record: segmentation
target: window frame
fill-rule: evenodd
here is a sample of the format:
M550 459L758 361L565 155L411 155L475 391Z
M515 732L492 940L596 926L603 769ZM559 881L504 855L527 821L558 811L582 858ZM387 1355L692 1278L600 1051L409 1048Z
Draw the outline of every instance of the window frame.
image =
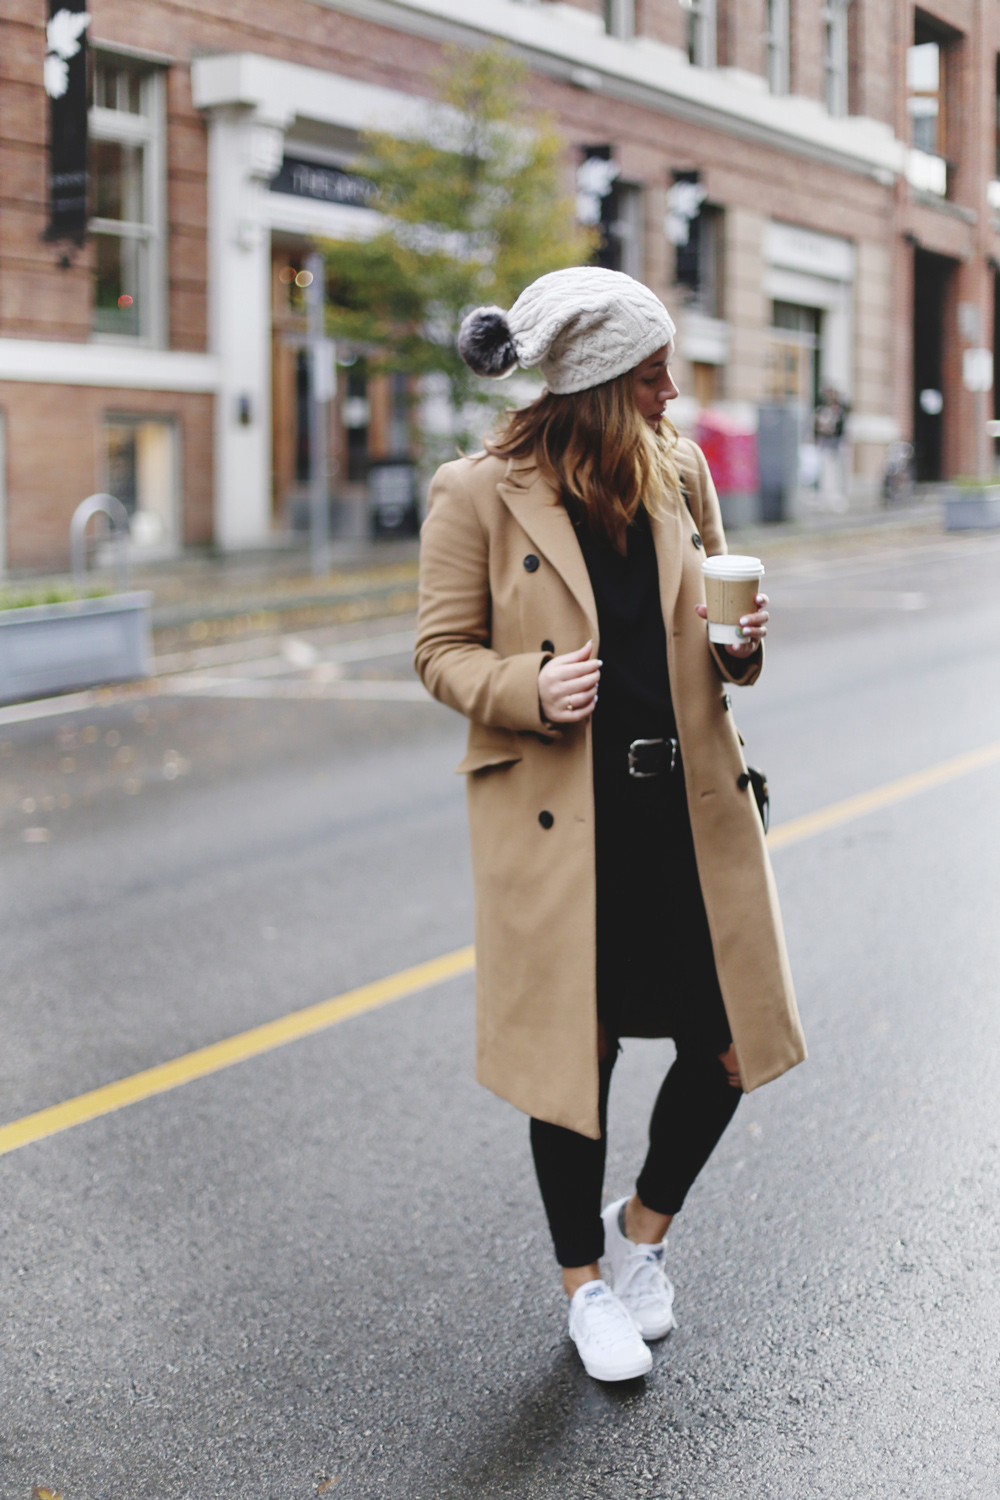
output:
M606 34L619 39L628 40L636 35L635 16L635 0L604 0L604 21Z
M166 163L166 81L163 67L137 65L134 57L102 45L93 49L94 69L105 58L139 70L141 112L137 114L92 104L88 111L88 131L90 139L137 147L143 151L143 176L144 218L142 222L89 217L87 232L140 241L145 245L140 287L139 330L136 334L90 330L90 342L164 349L167 343L167 279L166 250L167 200Z
M765 12L767 20L764 38L765 50L765 74L770 92L775 95L786 96L790 91L790 0L766 0Z
M848 15L850 0L824 0L821 15L824 27L823 56L824 99L826 109L832 117L845 117L849 112L849 71L850 57Z
M706 68L714 68L717 64L717 42L718 20L716 0L681 0L682 7L686 13L686 49L690 65Z
M608 205L611 213L607 227L608 238L617 248L618 269L638 280L643 278L645 255L645 220L646 204L643 184L619 178L615 179L608 197Z
M182 424L179 414L172 411L123 410L110 405L100 413L99 486L107 493L113 493L109 445L109 428L113 426L133 428L154 424L167 428L169 437L171 470L167 532L161 543L152 545L172 554L178 552L183 544L183 517ZM130 512L130 519L143 510L137 493L134 510Z

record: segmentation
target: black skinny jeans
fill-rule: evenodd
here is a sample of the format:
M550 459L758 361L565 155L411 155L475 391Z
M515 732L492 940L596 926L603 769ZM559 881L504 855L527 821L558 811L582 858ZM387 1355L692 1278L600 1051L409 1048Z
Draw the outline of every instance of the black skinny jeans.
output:
M730 1085L720 1058L731 1042L701 890L686 803L683 770L646 780L628 777L626 735L621 745L595 742L597 909L597 1002L609 1046L599 1071L600 1139L594 1140L567 1129L532 1118L530 1145L558 1262L565 1267L587 1266L603 1255L604 1237L600 1213L606 1154L607 1099L620 1036L673 1036L678 1054L662 1085L650 1121L648 1155L635 1187L644 1206L663 1215L675 1214L735 1112L743 1091Z
M712 1152L738 1106L742 1091L730 1085L724 1067L714 1053L682 1044L660 1090L650 1121L648 1153L635 1187L644 1207L669 1216L679 1211L689 1189ZM600 1139L594 1140L560 1126L531 1119L530 1134L534 1162L558 1263L564 1267L580 1267L599 1260L605 1251L601 1206L606 1154L607 1101L612 1073L620 1046L613 1037L600 1067Z

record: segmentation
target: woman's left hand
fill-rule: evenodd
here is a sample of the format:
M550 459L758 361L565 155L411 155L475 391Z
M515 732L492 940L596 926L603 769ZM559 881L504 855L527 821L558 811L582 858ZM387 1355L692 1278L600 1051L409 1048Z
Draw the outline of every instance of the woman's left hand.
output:
M731 655L738 658L746 658L758 649L767 633L767 624L769 620L769 613L766 606L770 603L766 594L758 594L755 601L758 607L755 612L741 618L740 628L745 640L740 645L726 645L725 650ZM696 605L696 612L703 620L707 620L707 610L705 605Z

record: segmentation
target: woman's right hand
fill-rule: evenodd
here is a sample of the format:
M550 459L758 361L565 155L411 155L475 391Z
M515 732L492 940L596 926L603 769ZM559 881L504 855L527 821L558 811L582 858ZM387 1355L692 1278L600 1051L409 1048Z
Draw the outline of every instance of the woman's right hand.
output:
M538 680L539 699L543 720L553 724L571 724L584 721L592 714L596 703L602 662L593 657L593 642L589 641L575 652L553 657L541 668Z

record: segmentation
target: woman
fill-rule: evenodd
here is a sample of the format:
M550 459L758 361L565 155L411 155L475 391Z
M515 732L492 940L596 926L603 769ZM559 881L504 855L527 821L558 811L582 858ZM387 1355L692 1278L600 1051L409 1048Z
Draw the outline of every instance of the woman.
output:
M740 1094L781 1074L805 1056L761 822L747 780L725 684L754 682L760 673L768 615L763 594L736 647L717 648L707 641L701 561L725 548L717 498L701 451L677 437L664 412L677 391L667 370L675 326L657 296L627 275L579 267L543 276L507 312L480 308L463 323L458 349L477 374L501 376L518 364L542 370L547 389L537 401L513 415L486 453L442 466L435 477L423 534L416 669L432 694L470 719L466 772L476 898L477 1072L480 1081L530 1115L535 1165L569 1304L569 1330L589 1373L602 1380L632 1379L652 1365L647 1343L675 1326L662 1242L673 1216L735 1110ZM652 1112L649 1153L633 1194L601 1210L608 1086L622 1036L671 1036L678 1052ZM602 1279L598 1261L608 1252L614 1290Z

